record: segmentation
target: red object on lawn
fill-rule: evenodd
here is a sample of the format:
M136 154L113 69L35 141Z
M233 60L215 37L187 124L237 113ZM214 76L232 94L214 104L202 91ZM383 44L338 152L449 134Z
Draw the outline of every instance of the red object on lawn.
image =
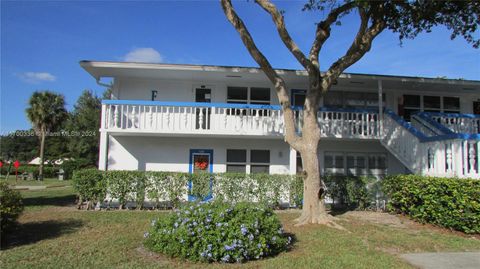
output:
M3 166L3 162L0 161L0 168L4 167Z
M13 165L14 165L16 172L15 170L16 180L18 180L18 169L20 166L20 162L17 160L16 160Z

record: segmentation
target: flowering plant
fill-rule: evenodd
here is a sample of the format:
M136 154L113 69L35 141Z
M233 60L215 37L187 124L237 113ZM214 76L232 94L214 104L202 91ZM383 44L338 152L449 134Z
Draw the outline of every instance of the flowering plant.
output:
M200 158L202 157L198 158L194 163L195 167L196 168L200 170L205 170L208 166L208 159L206 158Z
M287 249L291 244L291 238L285 234L278 218L271 209L252 203L239 203L235 205L215 201L206 203L190 203L167 216L163 216L153 221L150 231L144 234L146 247L154 251L163 253L173 257L178 257L194 261L215 262L242 262L250 260L259 259L276 254Z

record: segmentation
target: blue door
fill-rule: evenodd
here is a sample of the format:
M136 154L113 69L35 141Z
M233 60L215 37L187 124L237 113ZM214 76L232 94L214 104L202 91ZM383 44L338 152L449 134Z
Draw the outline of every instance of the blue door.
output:
M189 166L189 173L193 174L196 173L209 173L209 174L213 173L213 149L190 149ZM195 201L201 199L204 201L210 200L212 197L212 183L213 185L212 179L210 179L209 188L209 193L204 197L197 197L191 194L191 189L192 191L193 184L191 180L189 182L189 190L188 201Z

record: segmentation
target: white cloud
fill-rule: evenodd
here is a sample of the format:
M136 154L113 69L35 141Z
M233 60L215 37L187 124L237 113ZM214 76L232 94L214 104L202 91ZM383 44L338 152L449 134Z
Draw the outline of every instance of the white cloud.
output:
M43 82L52 82L56 80L55 76L47 72L25 72L18 75L19 78L28 83L35 84L37 84Z
M124 56L123 60L127 62L139 62L154 63L158 63L162 62L163 59L159 52L152 48L136 48L131 51Z

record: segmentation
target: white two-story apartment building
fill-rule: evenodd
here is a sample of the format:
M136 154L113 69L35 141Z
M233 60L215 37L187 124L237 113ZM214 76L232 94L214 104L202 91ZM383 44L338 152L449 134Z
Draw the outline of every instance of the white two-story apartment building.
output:
M102 78L113 78L111 100L104 100L102 104L99 170L140 170L190 172L196 171L287 174L295 174L302 170L301 158L283 139L283 116L273 87L259 68L192 65L83 61L79 64L100 83ZM323 174L368 175L380 177L388 174L411 173L438 176L480 178L480 81L356 74L343 74L332 89L323 97L318 119L322 134L319 150L320 166ZM302 108L308 79L304 70L276 70L286 81L297 116L297 126L300 134Z

